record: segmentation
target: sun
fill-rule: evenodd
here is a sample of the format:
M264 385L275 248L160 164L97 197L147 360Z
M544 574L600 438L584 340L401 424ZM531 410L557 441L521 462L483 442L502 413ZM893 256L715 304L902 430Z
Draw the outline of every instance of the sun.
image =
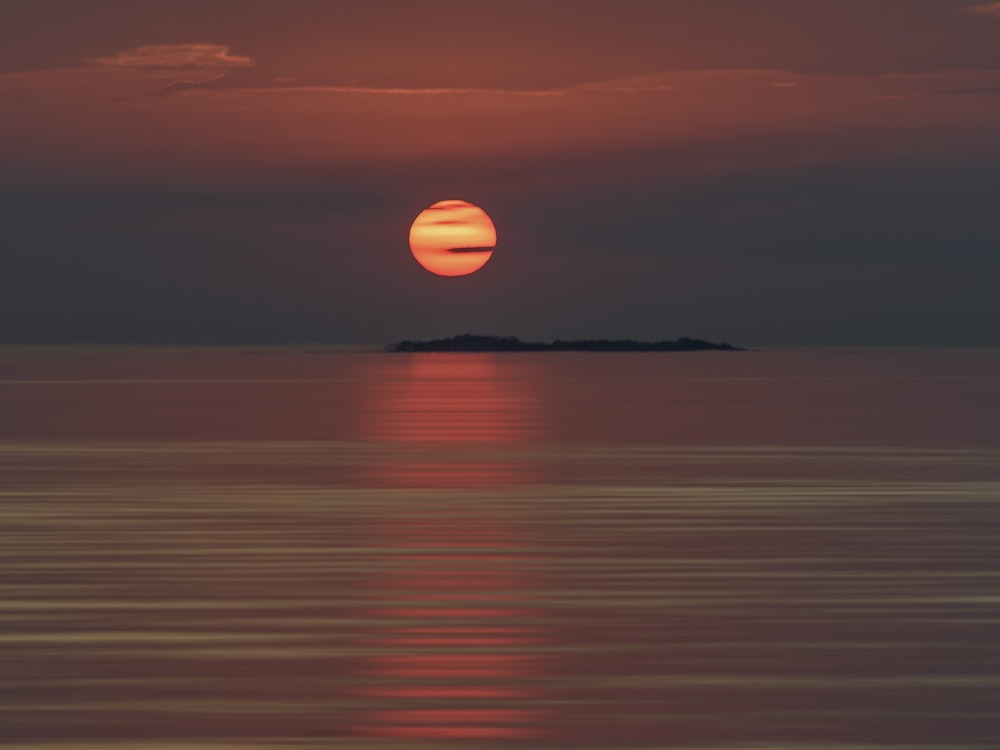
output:
M497 242L496 230L493 222L484 210L474 204L460 200L444 200L434 204L420 213L411 226L409 240L411 252L419 264L432 273L442 276L454 277L468 275L480 269L490 260Z

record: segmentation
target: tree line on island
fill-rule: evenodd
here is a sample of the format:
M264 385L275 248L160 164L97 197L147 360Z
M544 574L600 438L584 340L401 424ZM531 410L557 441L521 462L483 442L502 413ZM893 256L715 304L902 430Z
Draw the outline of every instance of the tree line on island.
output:
M717 343L684 337L675 340L651 341L592 339L564 341L558 339L550 343L542 342L528 342L512 336L507 337L471 334L464 334L448 338L425 341L404 340L386 346L387 351L404 353L423 352L539 352L550 351L601 352L667 352L690 351L743 351L727 343Z

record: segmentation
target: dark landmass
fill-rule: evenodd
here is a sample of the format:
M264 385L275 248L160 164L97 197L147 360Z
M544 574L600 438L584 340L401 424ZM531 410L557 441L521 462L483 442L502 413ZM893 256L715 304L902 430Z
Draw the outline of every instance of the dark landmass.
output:
M510 337L465 334L445 339L425 341L412 341L406 340L389 345L386 351L393 352L540 352L564 351L587 352L668 352L691 351L743 351L727 343L717 343L683 337L676 340L667 340L656 342L645 342L630 340L580 340L568 341L556 340L550 343L536 342L524 342L515 337Z

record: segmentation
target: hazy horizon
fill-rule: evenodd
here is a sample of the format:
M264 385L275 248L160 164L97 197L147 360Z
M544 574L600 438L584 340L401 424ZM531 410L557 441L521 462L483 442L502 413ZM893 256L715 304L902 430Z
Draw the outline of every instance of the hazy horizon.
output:
M711 0L528 2L241 0L129 2L125 0L8 0L0 37L0 343L284 343L321 340L363 342L435 338L472 330L531 338L701 338L745 345L998 345L1000 254L1000 9L974 0L758 0L741 4ZM497 248L483 269L462 278L437 278L415 263L407 242L410 225L424 209L442 200L466 200L484 209L496 226Z

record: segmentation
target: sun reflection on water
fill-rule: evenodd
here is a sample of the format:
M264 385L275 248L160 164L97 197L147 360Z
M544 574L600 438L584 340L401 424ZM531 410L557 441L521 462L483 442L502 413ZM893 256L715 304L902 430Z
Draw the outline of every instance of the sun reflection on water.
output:
M373 605L363 615L376 621L364 640L358 694L369 702L357 733L371 737L437 739L507 739L540 736L546 717L535 705L544 695L544 679L552 654L542 655L552 640L543 623L530 520L475 496L476 489L526 481L531 471L515 452L520 443L541 439L544 431L528 367L498 369L493 355L414 356L408 364L404 382L380 380L376 372L368 378L370 398L364 402L364 423L369 439L390 446L392 459L373 469L372 483L445 489L434 501L421 494L419 507L372 519L368 548L378 550L381 566L371 574L367 589Z
M401 378L398 360L375 362L366 374L364 395L360 407L360 434L391 451L390 456L366 478L377 485L447 488L493 487L534 480L529 464L524 460L524 447L545 438L543 400L536 390L540 381L536 366L527 361L498 363L494 354L419 354L410 356Z

